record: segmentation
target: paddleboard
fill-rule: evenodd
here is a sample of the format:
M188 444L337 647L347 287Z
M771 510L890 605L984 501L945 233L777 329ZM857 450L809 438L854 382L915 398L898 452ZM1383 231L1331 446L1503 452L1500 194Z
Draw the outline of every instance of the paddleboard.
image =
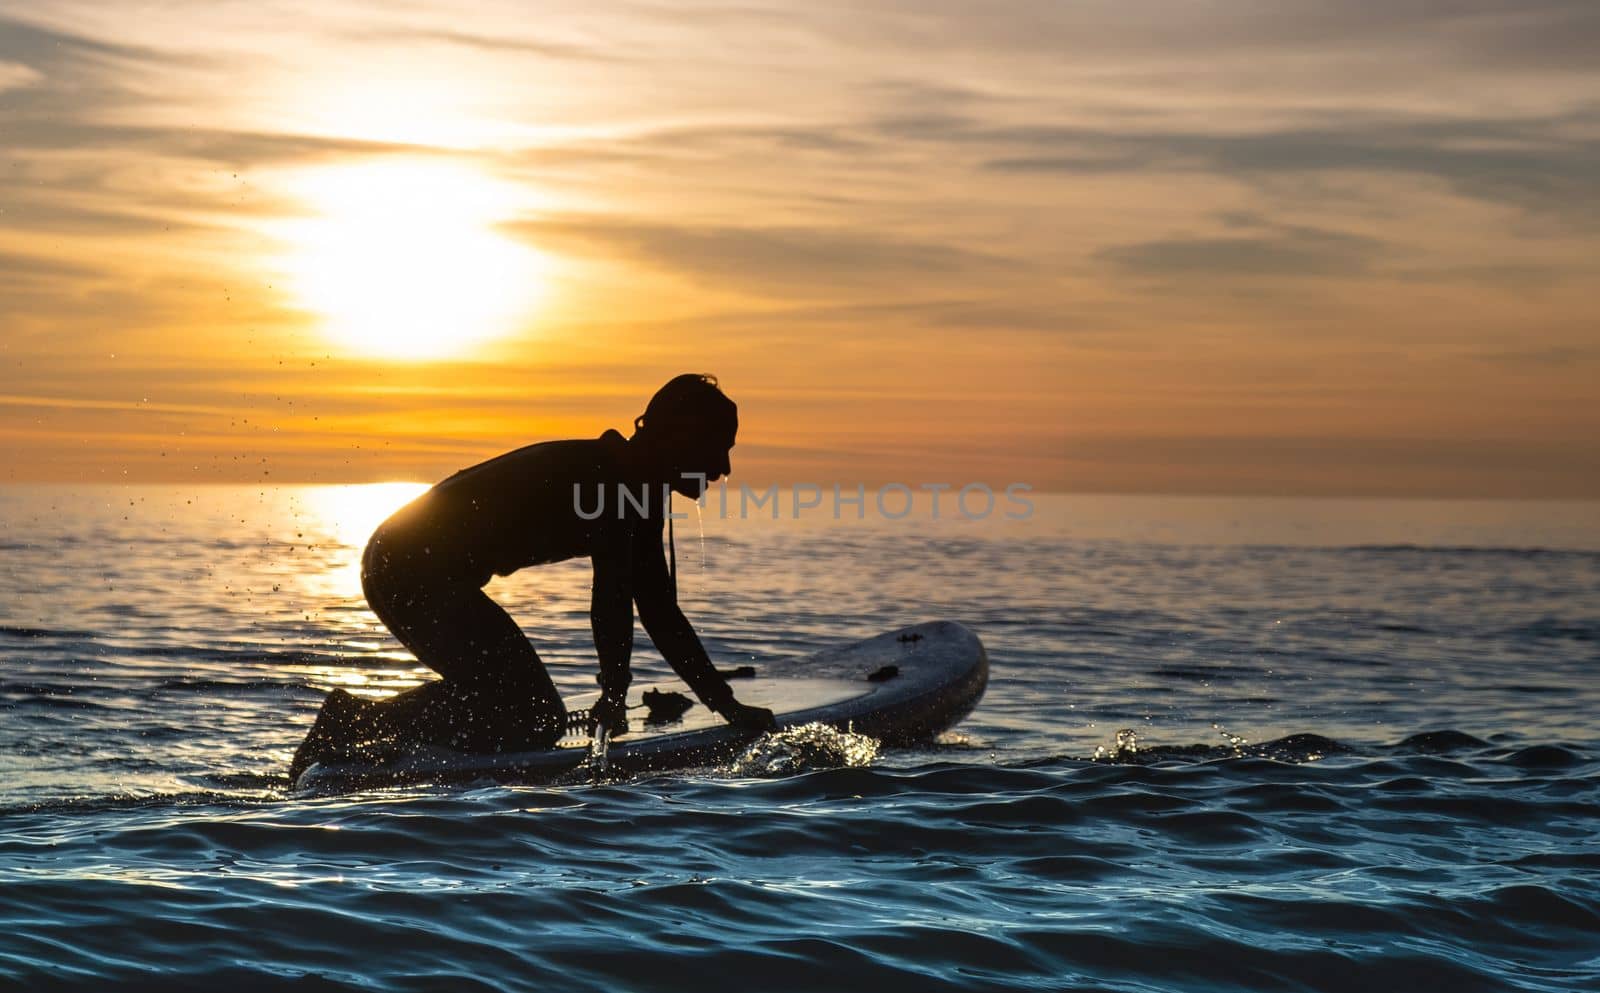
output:
M757 667L753 677L729 679L740 702L772 709L780 729L814 722L871 736L890 746L929 740L960 721L975 707L987 684L988 660L982 644L970 630L955 622L937 621L911 626L805 657L770 661ZM515 783L547 782L572 772L590 759L590 741L579 735L564 739L557 748L530 752L474 754L427 746L389 752L374 759L314 763L301 774L295 789L323 793L416 783L458 783L485 780ZM698 702L679 721L655 726L643 724L630 709L630 732L608 743L608 767L627 774L720 764L734 759L760 734L731 727ZM682 690L681 684L632 686L628 699L629 707L639 706L646 690ZM597 693L573 702L584 708L592 704Z

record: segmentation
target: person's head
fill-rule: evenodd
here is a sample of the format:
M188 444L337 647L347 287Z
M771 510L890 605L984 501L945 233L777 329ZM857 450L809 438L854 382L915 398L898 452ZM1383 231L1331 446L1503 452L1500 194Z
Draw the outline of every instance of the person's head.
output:
M644 413L635 419L634 442L643 446L655 467L665 472L674 490L692 498L702 496L697 480L683 475L697 473L712 482L731 471L730 455L737 433L737 407L718 387L715 377L702 374L684 374L673 378L652 397Z

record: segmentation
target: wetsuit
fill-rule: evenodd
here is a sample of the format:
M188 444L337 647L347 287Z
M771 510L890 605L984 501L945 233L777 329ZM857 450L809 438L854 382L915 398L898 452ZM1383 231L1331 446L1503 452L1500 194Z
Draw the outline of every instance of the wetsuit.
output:
M363 556L362 581L369 605L400 642L444 679L414 719L422 736L437 743L479 751L549 746L564 725L564 706L540 658L511 617L482 591L493 575L506 576L523 568L588 555L594 564L592 619L600 665L599 684L608 695L622 696L629 685L634 609L659 650L702 701L720 713L733 697L676 604L661 543L666 497L662 486L631 479L626 439L613 429L597 439L548 442L525 447L456 473L398 511L376 530ZM637 501L619 499L618 484L627 485Z

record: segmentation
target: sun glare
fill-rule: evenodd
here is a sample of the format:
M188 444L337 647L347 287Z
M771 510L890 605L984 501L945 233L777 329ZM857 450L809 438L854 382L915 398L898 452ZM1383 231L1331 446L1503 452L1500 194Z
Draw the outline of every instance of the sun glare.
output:
M301 305L319 316L328 337L351 352L374 357L417 360L459 354L482 342L510 333L531 311L544 289L546 264L542 256L493 230L514 213L514 190L470 168L442 163L407 161L323 168L299 174L290 189L313 209L314 216L287 225L284 234L292 248L286 263L291 289Z

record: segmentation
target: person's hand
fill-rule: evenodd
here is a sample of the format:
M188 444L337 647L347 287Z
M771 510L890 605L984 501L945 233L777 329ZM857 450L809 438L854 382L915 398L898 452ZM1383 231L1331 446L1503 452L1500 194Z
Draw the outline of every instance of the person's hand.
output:
M626 700L621 697L602 696L590 709L590 718L589 731L591 738L595 736L599 728L603 726L607 729L609 737L616 737L627 733Z
M776 730L777 725L774 715L769 709L745 705L733 699L718 712L728 723L743 730L760 731Z

